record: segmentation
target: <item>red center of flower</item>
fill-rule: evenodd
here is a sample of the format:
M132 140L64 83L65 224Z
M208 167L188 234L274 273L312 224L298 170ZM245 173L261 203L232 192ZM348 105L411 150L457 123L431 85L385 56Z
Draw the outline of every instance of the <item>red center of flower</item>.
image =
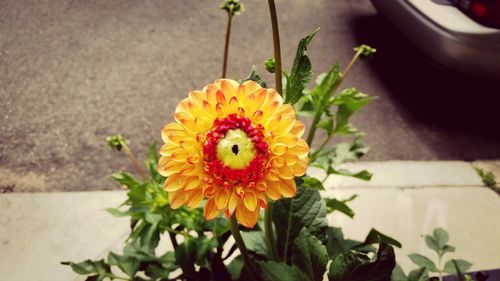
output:
M214 122L211 130L207 133L205 142L203 147L204 161L205 161L204 170L206 176L205 180L207 184L214 184L228 188L239 186L253 188L258 181L264 177L264 173L269 167L268 159L270 154L268 144L265 140L263 126L259 124L254 126L248 118L242 117L235 114L231 114L222 119L217 118ZM218 156L217 151L217 146L220 140L225 137L226 133L230 130L238 130L244 131L251 140L254 148L254 158L249 162L247 166L241 169L234 169L225 165ZM238 147L233 145L232 150L236 156L238 153Z

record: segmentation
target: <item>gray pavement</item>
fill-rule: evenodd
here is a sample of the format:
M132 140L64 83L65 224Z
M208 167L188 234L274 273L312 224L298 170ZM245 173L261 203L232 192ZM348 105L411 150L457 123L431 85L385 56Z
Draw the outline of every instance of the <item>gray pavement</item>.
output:
M190 1L82 1L56 0L46 1L2 0L0 8L0 191L96 190L117 188L109 178L110 172L130 168L125 156L106 149L104 140L107 135L121 133L130 140L132 151L143 152L151 141L158 140L162 125L170 121L176 104L192 89L199 89L220 76L226 16L218 7L222 0ZM366 141L372 148L367 160L468 160L500 158L500 141L498 121L498 84L445 71L426 59L376 13L368 0L349 1L309 0L277 1L285 66L289 68L299 38L318 27L322 29L309 48L315 74L326 71L335 59L345 66L352 54L352 47L361 43L371 44L379 49L375 59L357 64L343 85L354 86L380 98L354 118L355 125L368 133ZM245 77L254 63L264 73L261 61L272 55L272 38L266 1L244 1L248 11L234 19L228 76L238 79ZM272 85L273 76L263 73L264 78Z

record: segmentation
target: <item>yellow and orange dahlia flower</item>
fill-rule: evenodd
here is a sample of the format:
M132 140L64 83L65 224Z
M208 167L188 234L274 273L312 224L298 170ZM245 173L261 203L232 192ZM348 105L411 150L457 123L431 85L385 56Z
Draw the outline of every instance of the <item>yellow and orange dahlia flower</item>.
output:
M203 199L208 198L204 207L204 215L209 221L224 211L228 218L235 213L239 223L247 227L253 227L257 222L261 208L267 208L267 199L277 200L283 197L292 197L297 193L294 177L304 175L307 169L309 147L301 137L304 132L304 125L296 119L293 107L289 104L284 104L280 95L273 89L264 88L252 81L247 81L241 84L229 79L221 79L199 91L190 92L189 97L181 101L175 110L175 121L166 125L162 131L162 138L165 143L160 150L161 157L158 166L159 173L167 177L164 187L169 193L170 206L175 209L183 205L192 208L197 207Z

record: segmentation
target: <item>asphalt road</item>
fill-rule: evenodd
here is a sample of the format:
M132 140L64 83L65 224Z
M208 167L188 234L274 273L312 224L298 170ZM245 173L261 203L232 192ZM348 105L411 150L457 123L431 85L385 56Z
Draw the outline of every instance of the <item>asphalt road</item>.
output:
M0 191L95 190L117 188L108 175L113 171L131 169L125 156L106 148L104 138L109 135L120 133L130 140L132 150L141 155L153 140L160 141L160 128L171 120L174 107L191 90L200 88L220 77L225 32L226 16L218 7L222 0L92 1L52 0L48 1L2 0L0 8ZM326 71L335 60L344 66L353 54L352 48L361 43L368 43L379 49L373 60L356 64L344 85L356 87L380 98L355 117L354 124L368 133L365 140L372 148L365 160L468 160L500 158L499 105L500 97L498 83L463 76L437 67L410 44L391 26L378 16L368 0L348 1L314 0L277 1L280 24L284 64L289 69L299 39L319 26L321 30L309 48L315 74ZM247 11L234 19L228 72L230 77L240 79L246 76L254 64L263 72L262 61L273 54L272 39L267 1L244 1ZM273 76L263 73L264 78L272 86Z

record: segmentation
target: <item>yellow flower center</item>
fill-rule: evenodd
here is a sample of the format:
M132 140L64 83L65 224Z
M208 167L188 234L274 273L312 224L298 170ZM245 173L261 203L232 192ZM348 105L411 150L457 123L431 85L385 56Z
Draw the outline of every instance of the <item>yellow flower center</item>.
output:
M251 162L255 155L254 146L252 141L245 132L239 129L228 130L224 137L220 139L219 143L217 145L217 153L219 160L223 162L225 166L229 167L233 169L243 169Z

